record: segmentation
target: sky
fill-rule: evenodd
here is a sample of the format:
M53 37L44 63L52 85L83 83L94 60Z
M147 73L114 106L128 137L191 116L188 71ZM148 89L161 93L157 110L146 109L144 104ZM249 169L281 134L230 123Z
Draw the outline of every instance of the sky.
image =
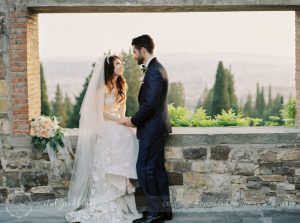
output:
M39 33L40 55L41 60L55 58L95 58L102 55L109 50L113 53L120 53L122 50L129 51L132 38L144 34L150 34L153 38L156 45L155 54L158 55L164 53L205 53L217 52L250 53L266 55L281 55L294 57L295 47L295 31L294 12L216 12L170 13L112 13L70 14L39 14Z

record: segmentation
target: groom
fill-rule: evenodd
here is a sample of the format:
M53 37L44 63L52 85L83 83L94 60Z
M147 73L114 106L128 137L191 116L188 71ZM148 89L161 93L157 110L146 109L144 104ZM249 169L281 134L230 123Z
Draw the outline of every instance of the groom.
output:
M132 39L133 55L135 60L137 61L138 65L142 65L145 76L139 92L138 100L139 102L139 109L133 117L124 119L124 124L130 127L137 126L137 137L139 140L139 152L136 166L137 170L138 180L141 187L146 196L147 212L144 212L142 218L134 220L133 223L142 223L161 222L172 219L172 210L170 204L170 200L168 178L164 164L164 150L166 137L172 131L168 116L167 105L168 77L166 70L153 54L154 46L153 39L148 35L143 35Z

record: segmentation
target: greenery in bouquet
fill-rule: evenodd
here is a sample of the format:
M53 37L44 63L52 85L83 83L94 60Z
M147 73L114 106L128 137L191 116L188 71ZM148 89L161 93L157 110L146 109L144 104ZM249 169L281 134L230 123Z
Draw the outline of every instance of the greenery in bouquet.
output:
M58 146L64 147L63 139L64 135L64 133L63 128L60 127L56 117L54 116L40 116L31 120L31 129L30 134L32 137L32 143L36 149L44 151L48 143L51 148L56 152L58 152Z

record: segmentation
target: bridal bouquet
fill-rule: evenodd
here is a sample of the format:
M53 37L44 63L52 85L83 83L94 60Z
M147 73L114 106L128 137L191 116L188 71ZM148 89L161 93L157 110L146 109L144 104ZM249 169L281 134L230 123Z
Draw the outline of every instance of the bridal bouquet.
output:
M48 143L51 148L56 152L58 152L58 145L62 147L64 147L63 136L64 138L64 132L62 128L58 125L59 123L56 118L55 116L40 116L31 120L31 130L30 135L33 137L32 140L34 147L40 150L45 150Z
M71 166L71 158L70 154L74 155L72 151L70 140L66 137L64 133L64 129L60 127L58 122L55 116L40 116L31 120L31 129L30 134L32 137L32 143L35 148L43 152L47 152L49 156L50 161L54 174L58 176L62 167L60 162L63 161L66 165L66 170L70 172Z

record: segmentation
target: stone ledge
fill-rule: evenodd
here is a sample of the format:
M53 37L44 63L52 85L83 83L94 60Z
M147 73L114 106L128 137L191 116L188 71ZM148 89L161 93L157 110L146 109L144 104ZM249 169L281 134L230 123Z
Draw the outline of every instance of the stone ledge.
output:
M291 148L296 147L296 145L300 144L300 128L274 127L215 127L199 128L195 127L189 128L178 127L173 129L173 133L171 134L167 143L168 146L183 146L185 147L197 145L207 145L230 144L288 144ZM76 147L77 140L78 134L78 129L66 129L71 141L72 147Z
M26 7L35 12L83 12L165 12L204 11L246 11L251 10L255 11L262 10L295 10L300 8L300 2L293 0L278 1L258 0L209 0L187 1L176 0L156 1L142 1L144 0L128 1L116 0L111 2L107 1L91 0L87 1L73 0L63 0L59 1L50 0L46 1L28 0L26 1L28 2L19 4Z

